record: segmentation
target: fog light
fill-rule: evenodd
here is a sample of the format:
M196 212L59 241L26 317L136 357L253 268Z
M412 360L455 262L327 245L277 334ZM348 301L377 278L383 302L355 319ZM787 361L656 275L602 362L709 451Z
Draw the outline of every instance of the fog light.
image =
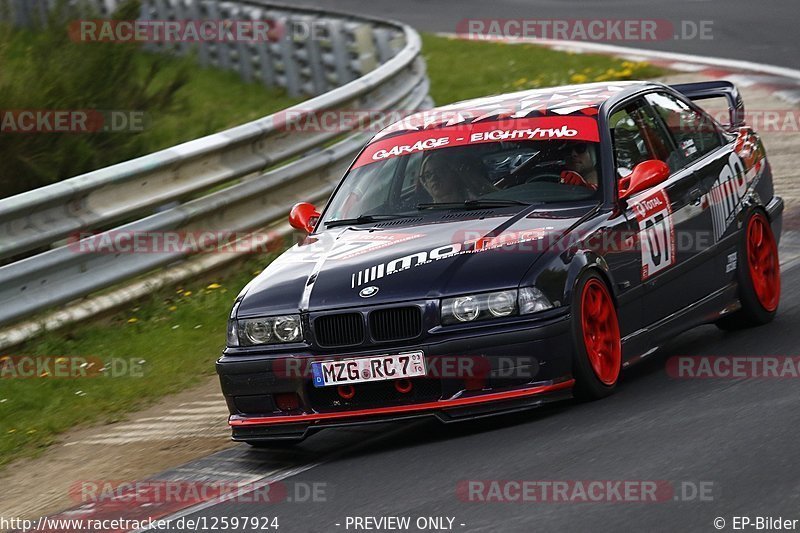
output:
M337 392L342 399L348 400L352 399L355 395L355 388L351 385L341 385L337 387Z
M397 380L394 384L395 388L399 393L404 394L410 393L413 387L413 383L408 379Z
M464 380L464 385L466 390L471 391L478 391L484 389L486 385L485 379L482 377L469 377Z
M274 395L275 402L279 410L284 411L294 411L299 409L299 398L297 393L280 393Z

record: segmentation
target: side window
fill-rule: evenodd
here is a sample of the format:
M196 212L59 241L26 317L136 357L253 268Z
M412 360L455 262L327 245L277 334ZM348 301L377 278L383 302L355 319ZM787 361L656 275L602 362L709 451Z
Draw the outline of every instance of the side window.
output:
M717 149L722 145L719 133L712 120L707 116L691 107L682 101L667 93L652 93L645 97L661 120L672 138L677 149L677 155L683 160L683 164L688 164Z
M641 105L632 104L613 113L609 120L609 124L613 146L616 172L619 178L628 177L636 165L646 160L653 158L643 135L641 125Z
M649 108L644 100L639 99L612 114L609 120L609 124L614 150L618 178L624 178L630 175L636 165L648 159L656 159L666 162L672 172L682 167L682 158L676 151L672 142L654 116L649 112Z

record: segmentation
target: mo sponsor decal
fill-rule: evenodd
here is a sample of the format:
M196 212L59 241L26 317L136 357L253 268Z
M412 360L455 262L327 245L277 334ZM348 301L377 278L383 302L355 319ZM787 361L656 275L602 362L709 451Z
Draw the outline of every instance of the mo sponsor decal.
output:
M724 234L735 216L743 208L742 200L745 196L749 185L745 166L738 153L732 153L708 193L706 201L711 210L715 240L719 240ZM764 168L759 162L753 167L756 172L753 177L758 177L758 173Z
M428 250L414 253L366 268L351 275L351 288L359 287L365 284L421 265L455 256L463 252L464 245L460 243L451 243Z
M410 254L368 267L351 274L351 288L355 288L385 277L437 261L465 254L485 252L495 250L518 251L530 251L547 249L545 245L532 244L548 240L547 238L555 228L548 227L506 232L499 235L491 235L483 231L459 230L451 242L426 251L415 252Z

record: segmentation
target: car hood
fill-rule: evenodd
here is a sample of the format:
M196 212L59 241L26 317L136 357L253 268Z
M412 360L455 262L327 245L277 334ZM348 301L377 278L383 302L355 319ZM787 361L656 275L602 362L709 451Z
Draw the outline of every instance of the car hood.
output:
M452 295L517 287L525 274L542 254L592 209L592 207L526 211L510 216L506 214L460 212L445 214L440 218L393 221L378 224L335 228L307 237L303 243L293 246L273 262L243 290L243 297L238 310L239 317L292 313L434 298Z

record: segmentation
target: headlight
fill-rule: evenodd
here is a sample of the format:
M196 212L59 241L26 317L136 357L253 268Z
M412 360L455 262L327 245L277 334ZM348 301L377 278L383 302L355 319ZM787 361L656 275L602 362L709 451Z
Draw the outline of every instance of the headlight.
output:
M300 316L285 316L275 319L272 330L276 338L282 342L294 342L300 338Z
M529 314L552 308L552 304L539 289L532 287L527 287L519 290L515 289L482 294L459 296L459 297L443 299L441 303L441 320L443 325L447 325L472 322L478 320L507 317L519 314Z
M442 325L470 322L490 318L508 316L514 313L516 309L517 290L508 290L498 292L456 297L442 300Z
M453 299L450 304L450 308L453 318L460 322L466 322L474 320L479 316L480 310L480 304L478 298L473 296L466 296Z
M488 300L488 309L491 314L496 317L502 317L511 315L515 311L517 298L516 291L504 291L495 293L489 295Z
M245 346L299 342L303 339L300 315L286 315L288 316L269 317L253 319L241 319L237 321L231 320L235 324L229 326L229 346Z
M245 320L241 321L241 329L247 344L265 344L269 342L272 336L273 324L268 320L255 319L257 320Z

